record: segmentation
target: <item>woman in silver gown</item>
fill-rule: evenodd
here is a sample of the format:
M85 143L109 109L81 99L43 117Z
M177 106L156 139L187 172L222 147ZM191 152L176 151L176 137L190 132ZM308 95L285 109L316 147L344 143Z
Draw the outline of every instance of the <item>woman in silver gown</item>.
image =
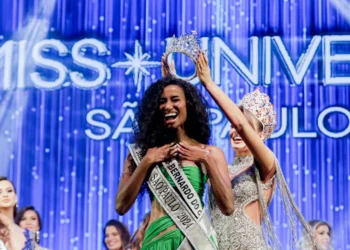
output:
M230 216L224 216L218 209L209 192L209 208L212 222L218 238L219 248L223 250L230 249L251 250L282 249L278 240L268 213L267 208L275 191L276 186L278 186L285 208L293 238L293 246L296 242L298 226L302 229L306 230L308 238L312 241L312 232L294 202L283 175L276 156L264 143L272 134L276 125L276 114L268 96L262 93L258 89L251 93L246 94L238 106L212 81L206 56L202 53L198 56L197 65L197 74L202 84L222 110L232 125L230 133L231 144L236 156L229 169L234 198L234 213Z

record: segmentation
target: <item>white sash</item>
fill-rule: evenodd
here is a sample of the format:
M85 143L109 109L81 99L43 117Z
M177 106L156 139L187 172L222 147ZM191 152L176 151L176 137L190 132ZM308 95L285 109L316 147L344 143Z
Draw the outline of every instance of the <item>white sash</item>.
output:
M207 215L203 210L200 198L175 159L168 163L161 163L171 177L182 197L182 199L180 196L169 183L161 171L158 165L152 169L148 182L148 186L163 208L172 219L177 226L185 236L186 238L181 244L178 249L188 249L191 244L194 249L203 250L213 250L217 249L217 245L216 234ZM129 145L130 152L136 164L139 165L142 157L138 148L133 144Z

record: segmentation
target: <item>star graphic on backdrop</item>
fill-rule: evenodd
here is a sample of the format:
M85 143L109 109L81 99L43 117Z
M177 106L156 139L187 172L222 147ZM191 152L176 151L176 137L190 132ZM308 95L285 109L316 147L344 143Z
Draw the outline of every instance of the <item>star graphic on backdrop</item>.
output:
M129 75L132 71L133 72L134 78L134 83L137 88L137 92L140 92L141 87L141 83L143 76L147 76L150 75L149 71L146 69L149 68L159 67L162 63L155 61L147 61L152 57L147 53L143 53L142 51L142 47L138 41L136 39L135 43L135 47L134 54L133 56L128 53L124 53L128 61L117 62L112 65L111 67L122 68L127 68L125 75Z

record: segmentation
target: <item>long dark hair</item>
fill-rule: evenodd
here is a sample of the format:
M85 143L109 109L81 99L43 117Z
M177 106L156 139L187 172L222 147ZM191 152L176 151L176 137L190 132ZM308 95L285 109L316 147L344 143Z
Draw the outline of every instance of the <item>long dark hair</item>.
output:
M11 183L13 187L15 194L17 194L16 189L12 181L10 181L7 177L1 176L0 177L0 182L3 181L7 181ZM15 219L17 215L17 208L15 205L13 209L13 215Z
M107 227L112 226L116 228L120 235L122 242L122 249L124 249L128 244L130 239L130 235L129 231L126 226L122 223L114 219L112 219L107 222L104 228L104 237L105 239L106 229ZM107 250L107 247L104 239L104 245L106 248Z
M38 219L39 231L41 230L42 226L42 221L39 213L35 208L34 206L28 206L23 208L19 211L19 212L15 219L15 223L18 225L20 225L20 223L23 218L24 214L28 211L33 211L36 215ZM36 239L37 243L39 243L40 239ZM35 233L37 233L36 231Z
M174 141L176 135L175 131L170 130L165 127L163 121L163 115L159 109L160 103L160 98L163 92L164 88L170 85L175 85L180 87L183 89L186 100L187 118L184 125L187 135L192 139L204 144L208 144L210 137L211 131L209 123L209 110L207 102L197 88L195 88L192 84L180 79L169 77L158 80L149 87L144 94L141 102L138 107L138 112L136 113L134 127L134 136L135 142L142 150L145 155L147 149L154 147L159 147Z

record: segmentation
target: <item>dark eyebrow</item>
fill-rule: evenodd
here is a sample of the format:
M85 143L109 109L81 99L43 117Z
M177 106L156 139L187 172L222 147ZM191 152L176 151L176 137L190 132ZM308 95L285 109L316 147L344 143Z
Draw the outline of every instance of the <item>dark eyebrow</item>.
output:
M180 96L178 95L174 95L170 96L170 98L180 98ZM160 100L168 99L166 97L160 97Z

